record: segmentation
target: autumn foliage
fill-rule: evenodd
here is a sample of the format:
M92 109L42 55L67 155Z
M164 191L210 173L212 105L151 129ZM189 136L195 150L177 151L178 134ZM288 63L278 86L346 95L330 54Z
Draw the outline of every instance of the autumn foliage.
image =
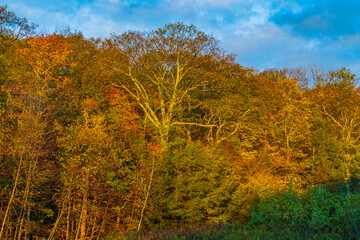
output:
M296 202L298 209L292 209L304 228L307 223L301 220L303 208L315 210L308 203L316 196L330 196L330 191L347 194L343 199L353 206L358 206L356 194L360 160L360 102L356 76L345 68L327 71L309 70L266 70L262 72L236 64L234 56L221 49L213 37L182 23L170 24L151 32L128 32L105 39L88 39L78 33L32 35L32 27L25 20L22 37L14 36L12 31L0 31L2 48L0 55L0 239L99 239L113 234L152 229L181 227L198 224L246 223L250 221L251 226L265 225L269 228L286 223L287 210L276 204L277 199L287 205L290 198ZM264 214L275 214L275 208L281 210L280 223L262 219ZM306 188L324 184L329 190L317 189L305 194ZM339 197L329 197L335 209L340 209ZM340 221L329 213L325 221ZM310 230L317 233L318 229L313 223ZM0 10L7 14L11 13L5 8Z

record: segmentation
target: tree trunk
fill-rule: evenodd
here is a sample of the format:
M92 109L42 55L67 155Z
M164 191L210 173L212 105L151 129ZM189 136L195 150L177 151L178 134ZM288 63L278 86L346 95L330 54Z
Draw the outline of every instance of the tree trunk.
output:
M71 202L69 201L68 209L67 213L66 226L66 240L69 240L70 238L70 218L71 206Z
M80 240L84 240L86 236L86 229L87 213L88 197L88 193L89 179L88 174L86 171L85 182L85 183L83 195L82 210L80 228Z
M64 213L66 204L69 200L71 192L71 188L69 186L67 196L63 198L62 205L61 203L61 208L57 218L54 224L54 226L50 233L49 237L47 238L50 240L54 238L55 232L62 217Z
M141 213L139 222L138 226L137 231L140 231L141 226L144 213L144 211L146 207L148 199L150 192L154 170L155 164L155 154L154 152L153 157L152 168L150 177L149 182L148 189L146 195L145 200Z
M8 205L6 209L5 215L4 215L1 229L0 234L0 239L2 239L3 234L6 221L8 217L9 211L12 204L13 198L14 200L15 193L18 183L21 167L23 159L22 153L20 159L20 160L16 175L15 180L15 181L11 195L9 201Z

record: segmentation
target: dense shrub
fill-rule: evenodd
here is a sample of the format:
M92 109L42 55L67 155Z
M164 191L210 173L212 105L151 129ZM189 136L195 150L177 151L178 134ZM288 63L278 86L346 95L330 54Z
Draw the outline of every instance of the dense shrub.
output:
M337 239L358 239L360 236L360 196L357 194L333 194L321 186L310 189L305 193L301 194L291 188L280 193L268 199L263 200L253 209L251 219L247 226L254 228L263 227L270 231L282 231L286 230L302 238L324 238L322 237Z

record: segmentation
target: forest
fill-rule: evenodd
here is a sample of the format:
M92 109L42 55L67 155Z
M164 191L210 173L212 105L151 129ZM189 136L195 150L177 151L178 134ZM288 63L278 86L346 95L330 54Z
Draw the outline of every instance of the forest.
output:
M243 66L235 61L235 55L227 53L213 36L183 23L170 23L161 28L146 32L129 31L106 38L86 38L79 32L67 30L49 34L37 34L37 26L18 16L6 6L0 7L0 239L175 239L360 239L360 196L359 192L360 136L360 91L355 74L345 67L330 70L314 67L291 69L270 69L262 71Z

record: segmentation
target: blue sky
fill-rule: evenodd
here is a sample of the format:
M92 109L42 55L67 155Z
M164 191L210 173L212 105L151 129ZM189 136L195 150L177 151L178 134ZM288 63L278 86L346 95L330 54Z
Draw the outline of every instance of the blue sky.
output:
M168 23L181 21L187 24L194 24L200 30L213 35L222 42L221 47L228 52L237 54L236 61L244 66L262 70L269 68L290 68L314 66L335 69L344 66L360 77L360 0L218 0L153 0L149 1L127 0L0 0L1 5L5 4L19 16L26 17L29 21L39 24L38 31L50 33L58 29L62 29L66 27L82 32L86 37L108 37L112 33L120 34L125 31L132 30L144 31L157 29Z

